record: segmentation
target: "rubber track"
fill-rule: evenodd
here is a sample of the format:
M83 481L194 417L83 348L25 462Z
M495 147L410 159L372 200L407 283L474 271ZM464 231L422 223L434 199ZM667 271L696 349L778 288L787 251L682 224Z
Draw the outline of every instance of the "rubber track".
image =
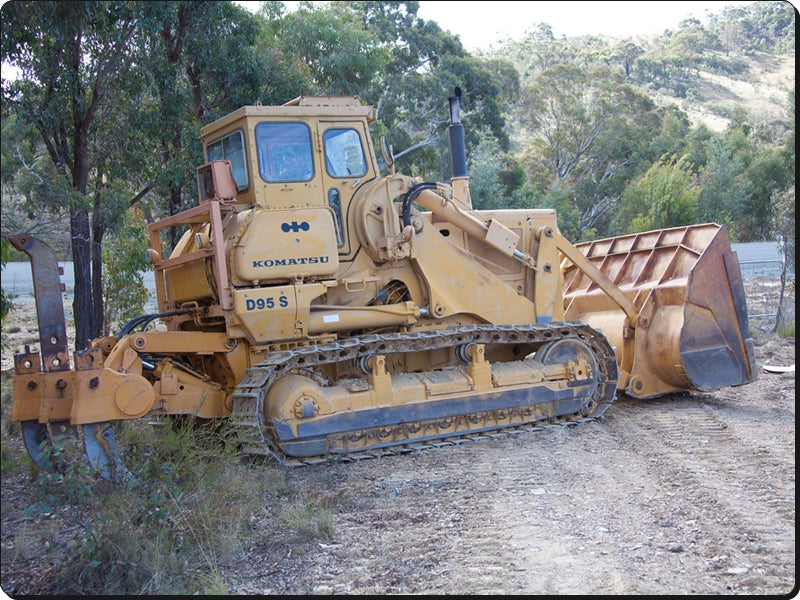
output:
M571 321L532 325L499 326L493 325L457 327L447 329L365 336L345 339L325 344L302 346L289 350L271 353L265 360L248 369L233 395L233 409L230 421L238 431L246 453L259 456L272 456L285 466L303 466L332 460L349 461L413 452L433 447L456 444L465 441L537 430L549 425L568 425L599 419L616 398L617 366L615 353L603 335L582 322ZM300 459L285 456L273 445L262 417L266 392L278 377L295 369L308 370L318 366L379 354L394 354L425 351L473 343L490 345L507 344L543 344L561 339L579 339L595 352L599 373L597 400L592 414L563 415L530 423L510 425L490 432L466 432L461 435L446 434L436 441L413 442L399 446Z

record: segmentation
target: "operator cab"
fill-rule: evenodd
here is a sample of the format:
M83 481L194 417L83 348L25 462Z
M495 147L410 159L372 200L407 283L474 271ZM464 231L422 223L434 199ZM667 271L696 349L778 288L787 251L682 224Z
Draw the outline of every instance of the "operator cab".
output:
M222 233L229 262L229 280L235 288L243 288L294 282L332 280L339 268L339 254L346 254L348 246L347 208L360 187L380 176L368 129L375 116L374 108L362 105L357 97L300 97L281 106L245 106L203 128L201 134L206 163L198 168L198 186L201 206L214 199L227 206ZM208 247L201 239L200 247Z
M279 107L253 106L243 107L203 128L201 134L206 161L228 161L235 184L235 199L228 198L238 204L255 205L265 208L289 208L328 205L336 212L336 206L341 206L345 194L351 195L360 185L379 175L367 125L374 120L374 108L362 105L357 97L299 97ZM199 179L201 201L209 198L208 192L211 188Z

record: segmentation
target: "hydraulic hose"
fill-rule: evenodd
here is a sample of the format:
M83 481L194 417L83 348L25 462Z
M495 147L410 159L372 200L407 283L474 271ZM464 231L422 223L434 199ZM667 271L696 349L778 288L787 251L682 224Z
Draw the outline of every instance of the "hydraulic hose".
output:
M402 208L402 218L404 227L411 226L411 206L416 197L425 189L436 189L439 185L434 182L423 182L414 185L407 191L403 199Z

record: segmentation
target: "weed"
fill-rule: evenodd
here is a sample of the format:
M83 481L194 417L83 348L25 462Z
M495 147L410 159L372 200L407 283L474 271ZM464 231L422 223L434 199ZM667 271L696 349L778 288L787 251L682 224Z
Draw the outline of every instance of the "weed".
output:
M20 556L26 559L31 559L35 557L39 551L39 546L41 541L35 531L32 531L29 522L26 521L21 524L15 533L14 540L14 549L15 555Z
M199 580L200 586L200 592L207 595L228 595L228 589L221 574L218 570L214 569L200 576Z
M792 322L780 325L777 330L778 335L782 338L791 338L795 337L795 323L793 320Z
M12 445L10 440L4 435L0 441L0 472L5 476L22 472L25 467L25 453L20 453L19 449L15 449Z
M309 541L321 537L327 539L332 539L334 535L333 518L333 509L328 506L322 506L303 497L296 502L284 507L281 516L283 521L296 532L302 540Z
M212 431L191 420L166 427L154 428L139 424L119 426L117 440L120 451L128 460L135 482L115 485L98 478L84 459L69 459L70 440L57 436L42 448L43 459L52 470L42 470L38 477L40 494L25 512L31 526L19 530L16 548L23 556L46 543L48 549L40 570L48 575L31 582L30 594L162 594L227 593L219 566L233 564L245 554L247 535L251 535L250 517L263 509L266 479L244 468L232 445L220 443L228 434L223 430ZM46 533L48 523L60 523L57 531ZM285 487L285 479L276 478L276 488Z

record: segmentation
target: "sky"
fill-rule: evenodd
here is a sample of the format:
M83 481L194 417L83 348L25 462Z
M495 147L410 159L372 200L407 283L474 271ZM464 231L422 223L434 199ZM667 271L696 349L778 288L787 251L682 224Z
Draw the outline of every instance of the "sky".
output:
M745 6L760 0L734 1L672 1L656 0L616 1L541 0L535 1L486 1L464 0L457 2L445 0L419 0L418 18L434 21L443 29L457 35L466 49L471 52L488 49L510 39L521 39L535 24L548 24L556 38L593 34L620 37L663 33L666 29L676 29L682 20L693 16L705 24L709 14L721 14L726 6ZM257 11L260 2L256 0L236 2ZM283 0L290 10L299 2ZM788 0L796 9L798 0Z
M468 51L485 50L503 40L519 39L535 24L548 24L556 38L592 34L624 37L647 34L661 34L667 29L675 29L684 18L693 17L706 24L707 14L721 14L724 7L749 5L754 1L593 1L496 1L492 2L466 1L461 2L421 0L417 17L435 21L441 28L459 36L462 43Z

